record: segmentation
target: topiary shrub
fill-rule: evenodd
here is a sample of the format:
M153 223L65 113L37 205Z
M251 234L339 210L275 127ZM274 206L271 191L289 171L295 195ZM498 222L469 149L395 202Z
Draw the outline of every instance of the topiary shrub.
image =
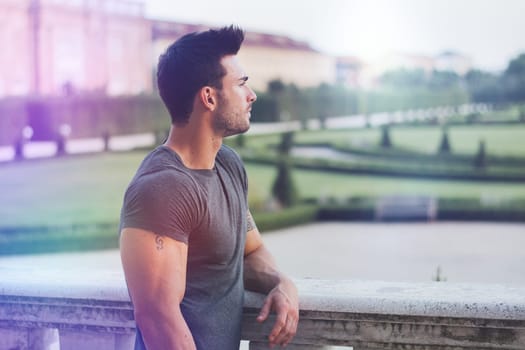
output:
M292 177L290 161L286 158L282 157L279 161L277 165L278 168L277 175L272 187L272 193L275 199L279 202L280 206L285 208L292 206L298 202L298 193L294 182Z
M313 222L317 220L318 207L314 204L301 204L293 207L274 212L253 212L254 219L259 230L263 233L270 230L274 230Z
M389 148L393 145L392 144L389 133L390 133L390 128L388 125L384 125L382 128L382 135L380 143L381 147L385 148Z
M486 161L485 141L480 139L479 144L478 151L476 155L474 160L474 164L476 168L485 168L487 160Z
M448 135L448 128L444 127L442 130L442 136L440 144L438 151L438 153L443 154L450 154L451 152L451 148Z
M294 142L293 139L294 135L294 131L286 131L288 132L284 132L281 136L281 141L278 147L278 150L281 155L286 156L289 154Z

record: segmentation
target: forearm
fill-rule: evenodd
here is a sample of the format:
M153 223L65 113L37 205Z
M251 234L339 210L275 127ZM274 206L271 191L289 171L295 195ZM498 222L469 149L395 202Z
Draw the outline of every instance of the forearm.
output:
M179 307L168 313L165 309L157 312L150 310L146 313L141 315L139 314L136 315L137 324L141 332L145 345L148 350L195 350L196 346L194 342L193 337L183 317Z
M244 258L244 278L245 288L249 290L266 294L275 287L280 284L293 285L290 279L285 276L284 274L280 273L272 256L263 244L262 245Z

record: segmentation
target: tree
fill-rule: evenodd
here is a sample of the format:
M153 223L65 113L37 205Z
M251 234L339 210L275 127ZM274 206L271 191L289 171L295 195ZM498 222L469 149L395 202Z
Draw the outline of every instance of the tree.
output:
M447 154L451 152L451 149L448 134L448 129L447 127L443 127L442 132L442 136L440 144L438 151L438 153L443 154Z
M301 112L299 107L301 103L301 91L296 85L292 83L287 86L286 102L287 108L290 112L291 120L300 120L302 129L307 129L307 120L306 116Z
M479 144L478 151L475 157L474 162L475 167L481 169L486 167L486 160L485 141L480 139Z
M236 146L241 149L245 147L246 142L245 141L245 135L241 133L242 134L237 135L235 140L236 142Z
M292 131L288 131L281 134L281 141L278 147L278 149L279 153L283 156L288 156L292 147L293 147L293 142L294 132Z
M392 145L389 133L390 128L389 125L384 125L382 128L382 135L380 145L384 148L390 148Z
M288 157L281 157L278 163L277 168L277 176L273 184L272 191L273 196L279 203L283 207L288 207L292 206L298 202L298 194L291 172L291 167L290 162Z
M470 70L464 77L468 91L472 101L475 102L497 102L501 101L503 94L502 84L499 76L491 73L479 70Z
M417 87L425 85L427 80L425 76L425 72L421 69L412 69L412 70L401 68L403 69L399 69L388 71L381 76L380 80L382 84L391 86L396 87Z
M109 145L110 139L110 134L107 130L102 133L102 137L104 145L104 151L108 152L110 149ZM167 140L165 139L160 143L163 143Z
M456 86L460 85L461 80L458 74L452 71L446 71L434 70L431 75L428 84L431 88L436 89L447 89Z
M326 129L326 121L327 117L333 113L333 98L334 92L329 85L325 83L321 83L316 89L315 94L316 92L317 108L317 114L321 129Z
M502 78L505 91L505 97L509 100L515 102L521 101L525 101L525 52L516 58L510 61L508 66L504 73Z
M289 207L297 203L298 199L297 189L293 180L289 154L293 145L293 141L294 131L288 131L281 134L281 141L278 147L278 151L277 176L273 184L272 193L275 198L281 207Z
M326 130L326 122L327 118L326 114L325 114L321 112L318 117L320 128L324 130L325 128Z
M21 135L16 141L13 148L14 148L14 159L16 160L20 160L24 159L24 147L25 141L23 137Z
M56 148L56 156L64 156L66 153L66 146L65 148L66 143L65 136L59 133L58 132L55 138Z
M267 89L269 95L275 102L277 109L278 116L278 120L282 120L283 111L284 109L283 102L283 98L286 88L285 84L281 80L277 79L268 82Z
M252 106L252 122L274 122L279 121L280 116L280 112L278 102L276 98L267 93L258 93L257 101Z
M275 79L268 82L267 89L268 92L273 95L278 95L284 92L285 88L285 84L279 79Z

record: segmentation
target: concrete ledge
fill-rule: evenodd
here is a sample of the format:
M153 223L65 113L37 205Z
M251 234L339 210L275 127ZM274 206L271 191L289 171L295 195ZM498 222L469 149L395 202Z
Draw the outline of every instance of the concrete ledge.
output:
M525 287L515 287L499 285L480 285L441 283L395 283L371 281L300 280L298 284L301 296L301 319L294 343L312 346L339 345L370 349L525 349ZM271 328L271 323L260 326L255 320L263 296L247 292L245 307L243 338L263 343Z
M297 335L291 348L320 349L330 345L354 346L358 349L525 349L525 286L455 284L446 282L418 283L397 283L373 281L339 281L306 279L296 281L300 292L301 319ZM81 350L94 348L98 350L129 349L133 341L134 323L132 309L122 274L96 272L68 267L61 270L0 269L0 349L14 347L30 349L30 344L48 344L43 349L68 349ZM246 296L242 338L252 342L252 349L264 349L273 319L261 324L254 321L265 296L247 291Z

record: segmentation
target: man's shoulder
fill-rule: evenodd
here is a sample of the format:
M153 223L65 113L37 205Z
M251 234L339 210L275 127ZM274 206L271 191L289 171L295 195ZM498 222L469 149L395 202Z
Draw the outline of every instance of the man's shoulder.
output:
M232 148L228 146L223 144L219 150L217 157L220 161L222 161L230 163L235 163L242 166L242 161L240 155Z
M185 188L192 185L194 182L192 178L176 157L163 147L158 147L147 155L144 159L130 185L156 189L164 187L168 188L179 187Z

